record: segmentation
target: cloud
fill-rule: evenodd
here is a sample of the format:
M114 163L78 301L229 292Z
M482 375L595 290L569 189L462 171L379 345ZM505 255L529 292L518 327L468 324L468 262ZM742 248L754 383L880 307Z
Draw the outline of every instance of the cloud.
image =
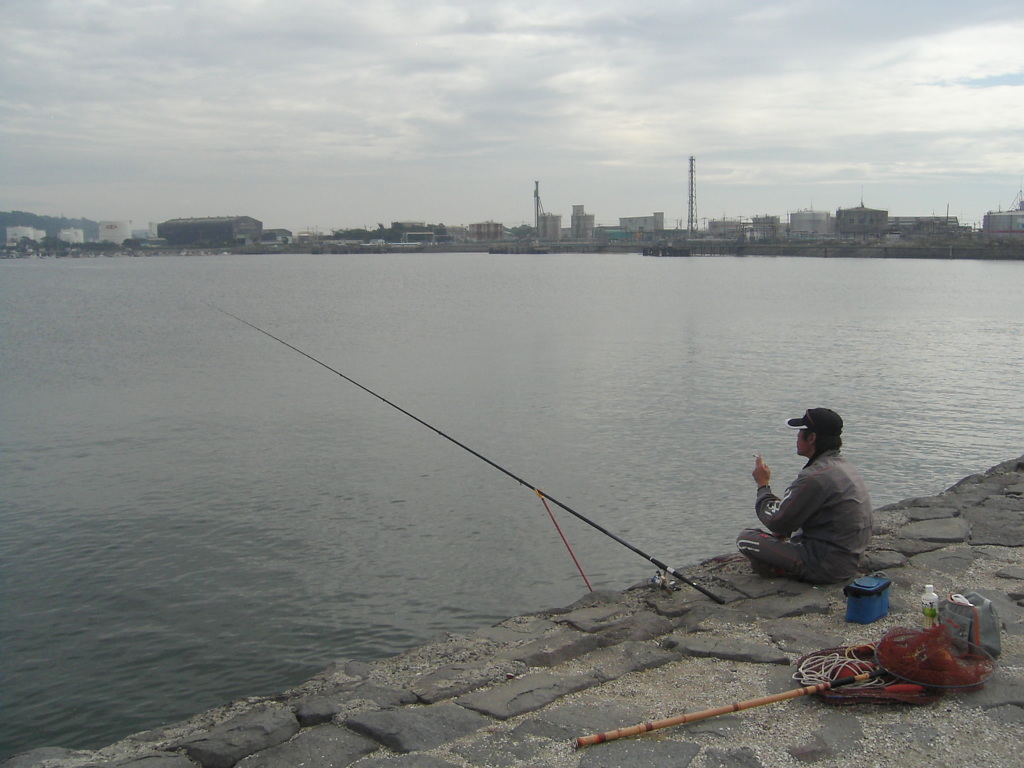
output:
M13 201L42 201L63 210L83 205L83 189L95 188L87 215L113 217L132 203L155 219L258 207L260 216L309 217L328 226L344 225L346 218L528 218L533 178L568 203L585 195L614 222L614 210L671 209L690 154L698 156L703 200L741 215L746 204L763 210L776 201L749 193L748 187L864 185L985 174L996 196L1024 170L1019 40L1024 36L1024 15L1017 5L936 3L930 11L876 2L647 2L569 0L545 7L517 0L340 2L313 0L8 0L4 50L0 53L3 196ZM976 216L999 201L973 201Z

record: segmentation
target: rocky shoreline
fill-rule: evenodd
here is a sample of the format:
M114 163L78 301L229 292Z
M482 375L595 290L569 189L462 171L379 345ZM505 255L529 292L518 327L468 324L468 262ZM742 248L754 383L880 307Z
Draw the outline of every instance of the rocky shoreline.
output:
M907 500L876 510L874 538L864 572L884 571L893 583L890 614L871 624L847 623L842 585L821 587L755 576L733 557L716 558L680 571L727 601L720 606L687 586L672 593L646 583L621 592L594 592L569 607L510 619L467 636L448 636L396 656L370 663L340 660L308 682L279 696L244 699L166 727L140 733L93 752L44 747L7 759L2 768L279 768L299 766L430 768L545 766L572 768L676 766L699 768L773 768L813 763L831 766L1019 766L1024 739L1024 456L968 477L938 495ZM573 738L793 689L793 662L810 651L878 641L889 628L918 625L918 596L926 582L942 593L976 591L993 600L1003 624L1002 649L995 675L979 691L948 693L932 703L834 706L809 696L581 749L574 749Z

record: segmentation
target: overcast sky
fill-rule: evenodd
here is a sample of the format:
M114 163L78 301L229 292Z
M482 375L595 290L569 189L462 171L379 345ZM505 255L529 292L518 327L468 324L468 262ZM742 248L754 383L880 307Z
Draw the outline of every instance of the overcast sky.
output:
M251 215L271 227L333 229L412 220L459 225L492 219L510 226L533 222L533 181L539 181L542 205L568 223L572 204L583 204L600 225L663 210L667 226L687 217L688 157L696 157L699 220L865 205L904 215L950 214L978 224L986 211L1010 207L1024 178L1024 3L1006 2L831 0L559 0L0 0L0 209L144 223L188 216Z

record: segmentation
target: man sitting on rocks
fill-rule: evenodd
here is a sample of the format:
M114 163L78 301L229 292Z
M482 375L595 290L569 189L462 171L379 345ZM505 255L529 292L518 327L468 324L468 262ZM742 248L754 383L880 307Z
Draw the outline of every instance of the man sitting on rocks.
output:
M872 532L872 510L868 492L860 475L840 453L843 422L838 414L827 408L812 408L801 417L787 420L788 426L797 429L797 453L809 460L780 499L769 487L771 472L761 455L757 456L752 475L758 486L755 507L758 518L770 530L746 529L737 538L738 550L749 559L755 572L767 577L782 576L814 583L837 583L851 578L858 573L860 558L869 544Z

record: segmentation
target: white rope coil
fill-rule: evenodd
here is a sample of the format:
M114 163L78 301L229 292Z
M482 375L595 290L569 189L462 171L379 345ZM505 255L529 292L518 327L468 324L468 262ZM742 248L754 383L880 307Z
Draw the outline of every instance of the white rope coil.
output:
M813 685L823 683L832 683L841 678L874 671L878 668L873 662L837 652L831 652L807 657L801 662L792 678L804 685ZM846 687L855 688L880 687L886 685L882 680L876 678L851 684Z

